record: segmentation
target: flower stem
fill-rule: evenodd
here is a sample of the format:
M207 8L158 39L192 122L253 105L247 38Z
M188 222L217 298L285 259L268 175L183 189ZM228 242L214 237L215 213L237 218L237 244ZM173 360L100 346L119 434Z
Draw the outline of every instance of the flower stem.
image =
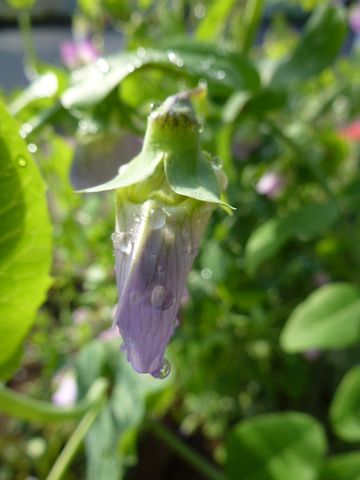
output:
M66 471L79 448L83 440L102 409L106 398L102 398L102 400L98 402L85 414L60 454L48 475L46 480L60 480Z
M28 397L4 386L0 384L0 412L13 416L22 420L38 422L64 422L62 421L81 418L87 411L97 405L104 396L107 388L107 379L99 378L91 386L85 398L72 408L62 408L56 407L47 402L34 399Z
M147 425L153 434L163 441L188 463L205 477L211 480L223 480L224 476L220 471L203 457L173 434L173 433L162 424L154 421L148 420Z
M24 67L25 75L32 81L37 75L37 67L36 69L37 57L35 44L32 32L30 14L28 10L24 10L26 11L21 11L18 15L18 22L21 33L22 38L22 42L24 53Z

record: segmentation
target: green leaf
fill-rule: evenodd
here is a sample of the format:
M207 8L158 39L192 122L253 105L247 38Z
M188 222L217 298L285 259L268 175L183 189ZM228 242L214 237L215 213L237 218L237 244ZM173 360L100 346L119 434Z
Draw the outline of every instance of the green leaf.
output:
M352 452L331 457L327 460L321 472L319 480L360 480L360 452Z
M322 428L315 419L302 413L290 412L291 413L269 414L259 415L253 418L239 423L230 434L227 443L227 479L232 480L297 480L315 480L320 469L326 447L326 439Z
M305 81L318 74L325 68L331 65L340 51L346 36L347 30L347 21L345 11L339 6L334 6L329 2L325 2L314 11L298 44L295 49L278 67L274 73L271 83L285 87L290 87Z
M156 67L162 70L174 70L181 78L185 76L197 80L206 79L209 89L223 96L230 92L241 89L248 90L256 90L260 83L259 76L253 64L243 56L231 53L217 51L216 47L212 46L194 43L189 50L187 43L183 43L168 51L154 50L141 50L137 53L124 53L106 58L101 58L94 64L77 71L74 77L76 81L62 94L62 102L65 108L83 108L97 104L111 93L120 83L124 79L135 71L148 66Z
M193 161L188 157L181 155L176 155L174 151L173 155L167 154L165 158L165 170L167 178L171 187L176 193L193 198L198 200L217 203L222 203L220 199L220 192L216 177L210 163L201 153L198 158Z
M138 154L141 148L141 143L139 138L125 131L118 130L89 136L80 142L76 150L71 169L71 182L75 189L79 190L96 186L106 183L117 176L119 168L132 159Z
M332 424L338 436L347 441L360 441L360 367L358 366L351 369L343 378L336 392L330 408L330 416Z
M49 272L51 261L51 230L45 195L45 186L24 142L18 134L18 125L6 111L4 106L0 102L0 160L1 164L0 177L0 337L0 364L7 362L15 354L24 338L33 324L35 313L44 300L46 292L50 284Z
M360 291L354 285L343 283L326 285L316 290L303 302L297 306L290 316L282 332L280 340L282 347L289 352L299 352L311 349L332 348L343 348L358 343L360 339Z
M245 254L248 271L253 274L264 261L274 256L280 249L290 238L298 236L309 238L315 237L326 231L334 222L338 216L338 210L336 206L332 201L326 204L312 203L298 209L281 218L279 217L271 219L256 229L251 235L246 245Z
M103 184L81 190L84 192L96 192L112 190L132 185L142 181L149 177L155 170L158 165L164 158L164 153L160 151L158 153L151 155L147 152L146 154L141 153L128 163L120 167L118 175L111 180Z

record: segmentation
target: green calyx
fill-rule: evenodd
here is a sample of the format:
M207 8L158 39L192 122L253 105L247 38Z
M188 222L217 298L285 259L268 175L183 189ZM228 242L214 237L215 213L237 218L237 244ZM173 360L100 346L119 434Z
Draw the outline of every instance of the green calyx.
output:
M132 160L119 168L118 176L103 184L82 191L89 192L96 192L117 189L126 189L125 195L133 202L140 203L150 198L156 198L171 206L182 201L186 197L205 202L226 205L220 198L221 192L218 180L217 169L200 149L200 128L189 98L195 93L191 91L177 94L168 98L157 108L152 111L149 116L142 151Z

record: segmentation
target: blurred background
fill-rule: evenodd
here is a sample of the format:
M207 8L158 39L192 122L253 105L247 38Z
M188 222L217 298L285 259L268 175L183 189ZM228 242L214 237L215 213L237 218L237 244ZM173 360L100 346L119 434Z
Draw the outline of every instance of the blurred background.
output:
M7 107L9 119L0 117L4 129L15 117L22 139L19 144L44 179L47 191L33 203L47 202L50 220L39 218L32 229L40 235L28 241L41 246L44 224L51 225L51 286L44 293L0 369L4 389L0 389L0 480L70 479L158 479L359 480L360 401L359 342L360 338L359 161L360 121L360 5L359 1L273 0L212 0L193 2L182 0L0 0L0 98ZM202 147L212 154L229 179L227 201L237 209L231 216L219 208L213 215L188 282L188 291L179 315L180 323L167 350L172 373L161 382L133 372L120 351L120 336L111 327L117 300L111 235L114 229L114 193L80 194L74 190L106 181L139 151L151 106L177 92L200 85L207 86L207 95L193 102L202 126ZM83 416L71 409L86 401L88 389L101 377L108 381L105 402L84 431L85 441L74 447L74 435ZM11 321L24 322L20 273ZM6 401L8 389L28 399L12 410ZM0 336L7 342L6 318L0 308ZM70 408L69 419L56 412L56 408ZM4 218L0 239L9 228ZM31 407L31 398L47 403ZM60 452L68 445L69 457Z

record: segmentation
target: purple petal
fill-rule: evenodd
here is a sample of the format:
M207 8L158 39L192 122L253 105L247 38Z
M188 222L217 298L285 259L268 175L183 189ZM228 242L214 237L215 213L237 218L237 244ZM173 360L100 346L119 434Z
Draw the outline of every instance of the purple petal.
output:
M123 340L123 349L135 370L141 373L149 373L155 377L163 377L169 366L164 359L165 348L174 332L177 315L185 288L186 280L198 250L203 232L213 209L213 205L187 200L181 202L180 206L163 206L153 200L149 200L143 204L122 205L118 208L117 229L113 238L116 254L116 274L119 293L119 302L115 318Z
M270 198L274 198L278 196L284 188L285 184L283 177L276 173L272 172L267 172L261 177L256 186L256 191L260 194L264 195Z

